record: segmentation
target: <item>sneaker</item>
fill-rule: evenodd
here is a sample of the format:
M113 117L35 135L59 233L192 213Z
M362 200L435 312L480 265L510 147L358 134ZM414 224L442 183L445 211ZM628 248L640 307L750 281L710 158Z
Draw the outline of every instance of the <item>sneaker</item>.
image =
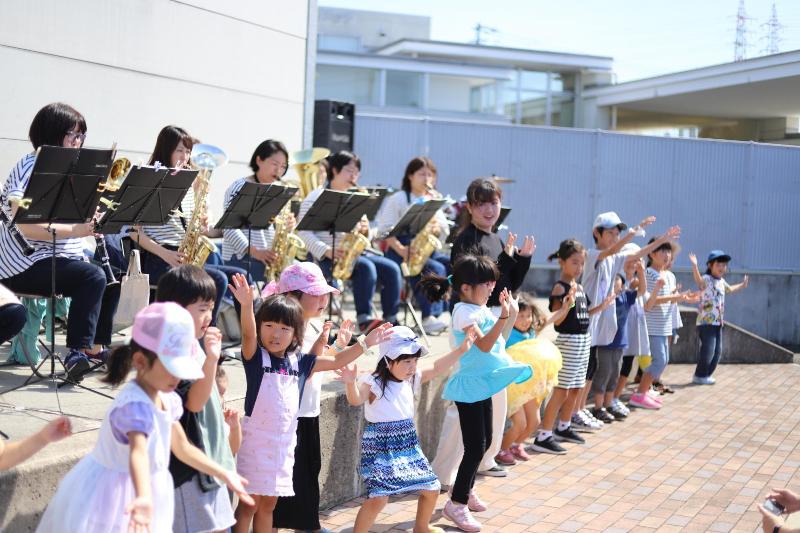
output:
M486 476L493 477L506 477L508 474L507 470L500 465L497 465L487 470L481 470L476 474Z
M673 394L674 390L661 382L654 382L653 387L661 394Z
M575 431L591 433L597 431L598 428L592 423L579 411L571 417L571 427L573 427Z
M629 405L636 407L655 410L661 408L661 404L657 402L647 394L641 394L637 393L632 395L629 401Z
M483 512L488 510L488 506L482 501L474 490L470 491L467 507L470 511L475 512Z
M502 450L495 456L495 460L499 465L508 466L513 466L517 463L512 453L508 450Z
M511 446L510 450L512 454L517 460L524 461L528 461L530 458L529 454L526 453L523 447L520 443L516 443Z
M615 398L612 402L612 407L613 407L617 410L623 413L627 416L630 415L630 410L619 398Z
M707 377L703 377L693 376L692 382L693 384L702 385L712 385L715 383L715 379L711 376Z
M427 335L435 335L447 330L448 326L447 323L437 318L432 316L427 316L422 321L422 326L424 330Z
M628 415L624 411L620 409L612 403L609 407L605 408L609 415L613 416L616 421L621 421L625 419Z
M610 423L615 421L615 417L604 408L596 408L592 410L593 416L599 420L605 423Z
M109 348L104 348L99 352L95 354L85 354L88 359L92 362L97 363L95 362L100 362L105 363L110 355L111 351Z
M585 408L581 411L585 417L589 420L590 424L594 424L598 429L602 429L604 427L604 423L600 420L596 418L588 408Z
M530 449L536 452L543 453L562 455L567 453L567 450L557 443L554 437L552 435L546 439L540 440L537 438L531 446Z
M86 355L82 352L75 350L71 350L65 360L65 365L67 373L66 378L73 383L79 383L83 380L83 376L90 370L90 362Z
M646 395L652 400L658 404L660 405L663 403L663 399L660 394L656 391L651 389L652 390L647 391Z
M451 521L461 530L467 532L477 532L481 531L481 524L473 518L467 505L456 503L451 500L448 500L443 509L443 516Z
M585 444L585 440L569 427L564 430L555 429L553 433L556 438L562 441L575 443L576 444Z

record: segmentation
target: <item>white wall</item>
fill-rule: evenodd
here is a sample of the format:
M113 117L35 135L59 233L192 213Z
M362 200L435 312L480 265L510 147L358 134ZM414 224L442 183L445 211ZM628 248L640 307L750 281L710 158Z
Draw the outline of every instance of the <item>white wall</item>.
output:
M247 163L254 148L265 138L280 138L291 152L302 147L308 1L242 0L231 2L200 0L5 0L0 3L0 70L5 74L0 89L0 182L5 180L7 170L31 147L26 138L30 122L39 108L53 101L63 101L77 108L86 118L88 127L87 147L108 147L116 140L120 153L137 162L148 159L159 130L166 124L180 125L204 142L217 145L227 152L232 162L213 174L211 203L213 211L221 214L223 191L232 180L248 172Z
M428 108L436 110L442 110L464 112L470 112L470 106L471 85L469 79L446 76L430 75L430 81L428 99Z
M318 33L323 36L342 37L348 37L357 39L362 48L371 49L383 46L404 38L413 39L430 39L431 20L429 17L413 15L362 10L356 10L328 7L319 7Z

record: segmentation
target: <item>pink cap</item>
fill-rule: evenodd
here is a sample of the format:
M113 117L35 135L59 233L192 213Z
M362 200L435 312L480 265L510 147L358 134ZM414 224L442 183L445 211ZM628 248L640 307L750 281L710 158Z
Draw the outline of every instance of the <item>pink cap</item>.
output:
M180 379L193 380L203 378L201 363L205 358L195 336L194 320L186 309L174 302L151 303L136 314L133 327L132 338L137 344L155 353L170 374Z
M310 262L299 262L290 266L282 272L278 282L271 282L262 290L262 296L266 297L276 293L284 293L299 290L304 293L316 296L330 293L339 294L340 291L328 284L320 268L317 264Z

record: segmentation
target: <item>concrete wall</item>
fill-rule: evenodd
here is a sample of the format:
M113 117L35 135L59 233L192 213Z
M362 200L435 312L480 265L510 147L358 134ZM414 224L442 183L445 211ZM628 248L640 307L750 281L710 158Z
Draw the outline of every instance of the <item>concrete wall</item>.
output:
M346 9L329 7L320 7L318 32L323 38L323 42L325 36L348 37L359 42L361 49L347 51L359 51L381 47L401 39L430 39L430 17L384 12Z
M305 91L308 1L249 0L222 2L210 0L149 0L144 2L120 0L79 0L64 2L57 0L5 0L0 3L0 66L6 75L0 87L0 141L0 180L5 180L7 170L31 148L26 136L33 116L44 104L59 100L74 106L86 117L88 128L87 147L108 147L116 140L121 154L136 162L148 159L159 131L165 124L179 124L204 142L220 146L231 157L231 163L217 171L212 180L211 209L221 214L223 191L232 180L249 172L247 163L256 145L269 137L281 139L291 151L302 148Z

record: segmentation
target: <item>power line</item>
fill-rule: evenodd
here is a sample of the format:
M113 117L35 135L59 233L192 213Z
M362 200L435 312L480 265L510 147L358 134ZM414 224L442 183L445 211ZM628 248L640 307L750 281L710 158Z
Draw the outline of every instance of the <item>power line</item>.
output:
M748 46L747 39L748 34L747 23L751 18L747 16L744 0L739 0L739 5L736 17L736 35L734 43L734 61L742 61L746 59Z

